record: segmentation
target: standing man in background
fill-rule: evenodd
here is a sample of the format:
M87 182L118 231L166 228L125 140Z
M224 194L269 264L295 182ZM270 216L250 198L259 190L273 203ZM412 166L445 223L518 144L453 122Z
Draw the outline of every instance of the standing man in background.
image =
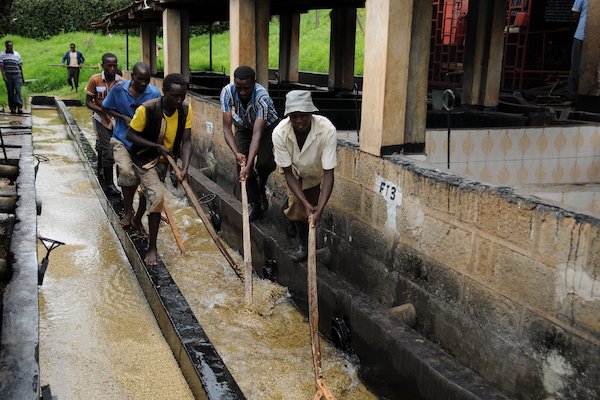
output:
M84 56L80 51L76 50L76 46L73 42L70 45L70 51L66 52L62 59L62 63L67 65L67 81L72 91L74 87L76 92L78 90L79 76L80 70L85 60Z
M120 194L113 181L113 168L114 162L112 149L110 143L114 123L113 118L106 113L102 108L102 103L115 83L122 78L116 74L118 66L117 57L111 53L105 53L102 57L102 64L103 72L91 76L88 82L86 90L86 106L93 111L93 117L94 125L97 135L96 148L98 156L98 169L97 171L100 182L104 184L105 191L107 195L116 196Z
M18 52L13 50L13 41L5 41L5 51L0 52L0 70L6 85L9 105L11 113L23 114L23 102L21 93L21 89L24 79L22 68L22 59Z
M585 29L587 16L588 0L575 0L572 9L574 16L578 21L576 30L574 36L572 47L571 60L571 66L568 84L568 88L570 96L574 96L577 94L580 76L581 60L581 54L583 42L585 35Z
M125 213L119 224L124 227L131 225L139 231L143 232L141 220L146 207L146 198L141 195L137 212L134 216L133 203L134 195L139 184L139 180L134 169L129 151L132 143L126 139L127 129L138 107L146 101L162 97L159 89L149 84L151 76L149 66L142 62L138 62L134 66L132 72L132 79L121 81L114 86L102 103L102 107L107 113L115 118L115 126L113 130L113 137L109 140L112 147L114 159L119 171L117 183L122 188Z
M234 72L234 83L227 84L222 90L220 96L224 137L235 157L240 181L247 180L248 199L250 204L250 220L259 219L268 208L268 202L265 189L269 175L274 171L276 166L273 157L271 134L279 119L272 100L265 88L256 82L254 69L247 66L240 66ZM232 131L235 125L235 137Z

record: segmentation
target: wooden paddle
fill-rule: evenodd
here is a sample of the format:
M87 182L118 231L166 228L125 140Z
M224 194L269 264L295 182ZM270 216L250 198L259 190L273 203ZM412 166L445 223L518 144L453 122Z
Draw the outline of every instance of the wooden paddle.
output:
M202 208L189 184L185 179L181 183L190 202L205 226L213 240L233 270L240 279L244 279L239 267L235 261L228 252L226 248L220 239L210 220ZM175 161L171 156L166 156L174 172L179 173L180 171Z
M325 383L322 376L320 342L318 328L319 323L318 304L317 282L316 263L316 228L312 219L312 214L309 218L308 253L308 293L309 315L309 322L311 339L311 343L313 359L313 367L317 392L312 400L321 400L319 399L333 400L334 398Z
M177 243L179 249L182 255L186 255L186 250L179 230L175 222L175 220L169 206L164 201L163 208L165 212L166 216L167 222L171 229Z
M251 243L250 232L249 209L246 180L247 179L241 180L242 204L243 239L244 267L245 299L248 306L252 304L253 300L252 264Z

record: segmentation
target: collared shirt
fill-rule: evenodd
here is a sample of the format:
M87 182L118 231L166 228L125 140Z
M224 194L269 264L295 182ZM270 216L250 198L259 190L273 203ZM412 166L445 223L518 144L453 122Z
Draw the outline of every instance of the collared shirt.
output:
M143 92L138 98L134 98L129 91L131 84L131 80L126 80L114 85L102 103L103 109L110 109L127 116L131 118L133 117L137 108L144 102L161 96L159 89L152 85L148 85ZM126 134L129 126L122 118L115 118L115 126L113 130L113 136L119 140L130 150L132 144L126 138Z
M291 166L295 176L302 179L302 186L303 190L319 185L322 180L324 170L330 170L335 168L337 164L336 152L337 140L337 134L336 129L326 117L312 114L311 129L301 150L300 150L289 116L281 121L275 128L272 134L275 161L277 165L283 168Z
M86 87L86 94L92 96L92 100L97 107L102 107L102 101L105 99L109 92L116 82L122 79L119 75L115 75L115 80L110 83L105 80L104 72L91 76ZM104 112L98 113L94 111L93 118L95 119L108 129L112 129L112 118Z
M588 4L588 0L575 0L571 11L580 13L580 15L576 31L575 30L574 38L578 39L583 41L585 36L585 30L587 15Z
M75 52L71 52L70 50L65 53L65 54L62 59L63 64L68 61L70 66L75 67L73 66L78 66L84 63L85 59L83 55L80 51L76 50Z
M265 120L268 127L279 119L272 100L264 87L256 83L249 102L245 106L241 101L233 83L230 83L223 88L220 95L221 110L224 112L231 112L234 125L243 128L252 129L256 120L259 119Z
M176 110L170 117L163 113L163 117L166 124L165 135L162 144L170 150L173 150L177 132L178 124L178 110ZM130 124L131 129L141 134L146 129L147 113L146 106L142 105L137 108L137 109L133 118ZM191 102L188 106L188 110L184 129L191 129L192 123L192 113Z
M21 72L20 67L22 64L22 60L20 55L16 50L11 53L7 53L5 50L0 53L0 67L4 69L5 74L9 76L21 76Z

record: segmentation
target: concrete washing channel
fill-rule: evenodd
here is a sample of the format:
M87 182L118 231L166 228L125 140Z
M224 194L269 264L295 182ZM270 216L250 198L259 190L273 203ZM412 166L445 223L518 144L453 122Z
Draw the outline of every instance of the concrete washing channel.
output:
M357 367L362 378L381 399L505 399L503 395L478 376L421 336L363 294L346 284L325 268L320 268L318 277L320 312L320 330L324 337L340 345L339 327L334 326L342 314L350 316L352 332L348 331L342 347L351 354L331 363L330 369L323 372L326 378L336 370L346 369L341 379L337 374L332 381L343 381L343 389L337 388L338 399L365 399L374 398L355 377ZM119 214L122 210L121 200L106 198L95 176L96 153L64 103L49 97L35 100L57 106L97 196L122 246L160 328L195 398L222 399L263 398L288 399L309 397L286 395L285 390L280 394L270 396L268 387L262 392L256 392L252 385L265 386L262 381L256 384L235 373L238 369L232 359L248 368L259 368L266 381L280 380L291 388L298 379L285 377L286 371L278 364L258 366L252 357L262 352L291 353L289 348L278 349L272 343L268 349L248 348L245 352L221 357L208 337L219 342L228 329L240 337L239 343L246 343L241 329L250 327L248 312L232 316L242 322L233 328L217 322L217 331L206 333L194 314L202 311L200 301L184 297L183 293L190 286L197 286L200 282L184 283L181 277L192 273L159 263L159 267L147 268L141 258L146 246L143 239L119 226ZM252 226L253 253L257 263L265 268L254 266L256 274L272 277L287 288L296 306L307 315L306 265L292 263L284 248L278 244L278 234L272 227L256 225ZM238 201L197 170L192 169L190 183L195 192L214 194L216 198L212 205L222 216L222 238L235 249L241 249L241 207ZM276 328L269 332L252 332L256 336L275 335L290 336L288 343L299 342L301 348L283 361L287 364L298 364L308 378L309 393L315 388L310 385L311 369L305 367L297 352L307 353L310 360L310 345L301 341L308 338L308 327L301 333L286 331L287 322L276 322ZM341 352L326 344L323 356L340 357ZM221 298L206 308L220 308L228 301ZM273 296L280 290L268 287L265 297ZM278 298L271 306L279 311L279 304L285 302ZM273 310L266 311L258 317L271 316ZM270 260L278 260L274 268ZM321 252L325 261L328 254ZM231 287L232 280L225 283ZM286 316L290 320L299 318Z

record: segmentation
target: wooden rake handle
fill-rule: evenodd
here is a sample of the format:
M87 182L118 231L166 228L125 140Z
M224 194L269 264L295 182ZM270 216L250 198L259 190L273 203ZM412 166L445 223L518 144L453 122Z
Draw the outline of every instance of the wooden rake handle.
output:
M166 214L167 222L171 229L177 243L179 249L182 255L186 255L186 251L181 234L175 222L173 215L169 206L164 201L163 208Z
M185 179L181 183L190 202L205 226L213 240L233 270L240 279L243 279L243 276L238 265L229 253L212 225L210 220L202 208L189 184ZM171 156L167 156L167 159L170 164L172 169L178 174L181 172L175 161Z
M316 228L313 222L312 215L309 217L308 254L308 293L309 315L309 321L311 340L311 344L313 360L313 367L317 392L312 400L318 400L323 398L327 400L334 400L333 396L327 387L322 377L321 353L320 346L320 341L318 328L319 322L317 285L316 260Z
M245 179L241 181L242 205L243 237L244 268L245 297L246 305L251 305L253 301L252 263L251 244L250 230L249 209L246 180Z

